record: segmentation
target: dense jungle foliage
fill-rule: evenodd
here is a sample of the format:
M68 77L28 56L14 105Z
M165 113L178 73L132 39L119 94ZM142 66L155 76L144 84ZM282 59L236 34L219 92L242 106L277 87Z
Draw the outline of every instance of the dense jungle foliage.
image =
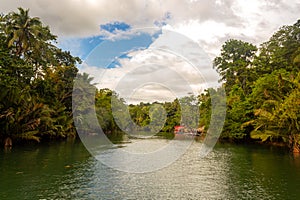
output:
M95 108L99 124L106 135L113 140L122 140L123 132L118 123L125 123L124 127L128 128L130 123L126 121L117 123L113 116L111 103L113 99L117 99L121 107L126 105L132 120L137 126L130 131L149 131L147 125L152 122L159 127L159 120L155 117L160 116L162 107L167 117L159 134L169 138L173 136L174 126L181 124L188 124L196 119L198 123L190 123L190 127L208 130L211 116L211 94L217 89L211 89L198 96L189 96L174 100L173 102L156 103L141 103L137 105L129 105L113 91L106 89L97 89L92 83L92 78L87 74L78 74L77 65L81 63L80 59L60 49L55 45L57 37L51 33L50 28L42 23L38 17L29 17L29 11L19 8L18 12L0 14L0 138L3 143L6 138L10 138L14 141L36 141L72 137L77 135L73 120L83 124L85 110L77 109L79 114L73 119L72 104L72 98L73 86L75 77L88 84L95 92ZM221 81L226 92L227 104L226 118L221 137L222 140L241 142L257 141L262 142L280 143L285 145L295 152L299 152L300 142L300 49L300 20L292 25L281 27L269 40L258 47L248 42L232 39L226 41L221 50L221 54L214 59L213 66L221 76ZM187 116L185 122L181 121L183 115ZM90 129L86 126L84 131L88 133ZM188 109L197 106L197 111ZM194 105L189 107L183 109L184 105Z

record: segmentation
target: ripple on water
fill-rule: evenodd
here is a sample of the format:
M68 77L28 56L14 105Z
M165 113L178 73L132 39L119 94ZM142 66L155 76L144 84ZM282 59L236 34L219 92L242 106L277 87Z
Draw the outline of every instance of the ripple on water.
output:
M220 145L204 158L199 157L200 143L193 143L185 154L173 163L159 170L146 173L128 173L115 170L106 166L92 157L86 155L83 145L61 146L59 152L51 147L43 149L28 151L24 155L20 152L9 154L1 154L0 161L1 166L0 199L129 199L287 199L285 198L296 199L300 194L300 169L299 162L287 154L275 152L268 149L246 146ZM150 151L155 151L160 148L160 144L166 144L170 141L160 140L144 140L142 146ZM38 167L40 162L45 163L43 167ZM137 152L138 149L126 149ZM110 149L113 153L117 149ZM22 174L15 173L22 170ZM66 165L71 166L65 169ZM107 156L112 155L108 152Z

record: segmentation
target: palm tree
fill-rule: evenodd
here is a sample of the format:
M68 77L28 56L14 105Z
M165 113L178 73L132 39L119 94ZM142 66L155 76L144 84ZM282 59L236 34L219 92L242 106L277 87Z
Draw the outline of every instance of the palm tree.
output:
M28 63L32 64L34 71L34 77L37 78L41 73L42 66L46 67L53 59L55 48L52 42L56 40L56 35L51 34L50 30L48 26L44 26L38 17L29 17L29 9L25 10L22 8L18 8L19 12L12 12L5 16L4 32L5 32L7 40L7 44L9 48L12 48L12 53L18 57L24 59Z
M6 18L5 32L7 36L8 40L7 41L8 47L14 47L14 52L16 56L26 58L24 59L29 59L30 56L34 55L38 52L44 51L44 47L48 47L52 46L51 41L55 40L56 36L52 35L48 27L44 27L42 23L38 17L30 17L28 13L29 13L29 9L25 10L22 8L18 8L19 12L20 13L12 12L5 16Z
M285 86L290 85L287 93L282 93L282 89L274 90L269 92L265 92L268 97L267 99L264 99L262 104L259 108L254 110L255 119L247 122L242 125L243 126L253 125L254 129L251 133L251 137L254 139L259 139L264 142L270 139L271 141L280 139L287 143L290 148L295 152L300 152L300 125L299 121L300 117L299 113L300 109L300 102L299 98L300 92L300 73L298 73L297 77L290 80L285 80ZM282 76L278 76L278 80L282 80ZM261 86L261 82L258 82L258 87ZM271 74L267 76L272 78ZM264 81L267 79L259 79ZM256 99L259 103L258 98L254 98ZM269 86L272 83L268 83ZM264 91L267 91L266 87Z
M22 8L18 8L19 12L19 13L12 12L7 15L7 22L8 22L5 30L7 35L9 36L8 39L8 47L14 46L15 48L15 55L20 56L26 51L30 48L30 42L35 38L37 38L38 32L38 30L41 25L39 18L35 17L34 18L30 18L28 14L29 10L25 10Z

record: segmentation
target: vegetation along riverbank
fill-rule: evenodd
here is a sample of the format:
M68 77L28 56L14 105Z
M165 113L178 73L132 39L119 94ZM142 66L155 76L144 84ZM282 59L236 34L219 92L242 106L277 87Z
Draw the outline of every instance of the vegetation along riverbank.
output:
M0 15L0 140L2 145L10 146L20 142L53 140L77 136L73 120L77 120L83 122L80 116L84 117L84 109L73 119L72 107L72 95L74 78L78 75L78 78L87 83L91 83L93 79L87 74L78 74L78 70L77 65L81 63L80 58L72 56L69 51L64 51L55 45L57 37L51 33L50 28L42 23L38 17L30 17L29 10L19 8L18 11ZM284 145L296 154L300 152L300 36L300 19L295 24L284 26L271 36L269 40L258 47L248 42L232 39L225 42L221 49L221 54L214 59L213 66L220 74L227 97L227 107L225 124L221 136L222 141L271 143ZM150 106L154 104L159 104L163 106L167 114L167 119L159 135L172 138L175 126L181 123L181 112L180 105L187 104L192 104L196 101L199 108L199 123L191 126L208 130L211 112L211 97L214 93L215 89L211 89L198 96L188 96L169 102L141 103L137 105L129 105L129 111L134 122L142 127L148 125L152 119L149 115ZM109 89L94 89L96 90L95 103L97 116L102 129L111 140L116 141L122 140L124 134L114 120L111 108L111 99L115 98L123 104L127 103L115 93ZM89 133L89 127L85 126L84 132ZM182 112L190 113L189 109Z

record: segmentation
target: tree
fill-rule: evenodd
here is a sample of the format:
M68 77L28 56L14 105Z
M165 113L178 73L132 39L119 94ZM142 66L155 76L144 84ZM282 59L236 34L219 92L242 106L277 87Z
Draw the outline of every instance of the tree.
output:
M300 91L300 73L298 73L297 77L290 80L287 75L278 76L278 72L276 71L269 75L266 75L258 80L254 88L253 100L258 102L255 106L256 108L254 113L257 117L244 124L252 124L255 129L251 133L251 137L254 139L259 139L263 141L283 141L294 151L300 152L300 139L299 135L300 127L299 120L300 122L300 103L299 99ZM262 93L259 98L258 93Z
M43 25L39 18L29 16L29 11L19 8L19 13L11 12L6 15L0 15L0 101L0 124L3 128L0 132L0 140L6 137L10 137L16 140L33 140L37 141L48 138L58 138L70 136L76 134L74 127L72 113L72 97L73 81L78 71L76 67L76 63L80 63L80 59L72 56L69 52L65 52L53 45L56 38L50 31L49 27Z
M200 103L199 110L200 117L199 122L199 127L204 127L206 131L208 130L210 123L211 115L212 111L211 98L209 90L205 90L204 93L200 94L198 97Z
M275 141L279 140L290 141L293 145L298 144L298 137L294 137L298 129L297 124L299 108L295 96L295 89L297 84L293 80L299 71L300 57L300 21L291 26L284 26L271 37L269 41L262 44L256 57L257 49L254 45L238 40L229 40L222 46L221 55L215 58L214 62L214 66L220 74L224 82L227 95L227 113L224 127L222 137L238 140L244 139L248 140L251 139L266 141ZM288 108L293 111L288 115L287 102L294 106ZM293 98L293 103L290 102Z
M199 124L199 103L198 98L193 95L188 95L190 96L186 96L179 99L180 104L181 118L181 123L189 128L196 129L198 128Z
M51 33L48 26L44 26L38 17L29 17L29 9L25 10L22 8L18 8L19 12L20 13L12 12L3 17L4 23L1 23L3 27L7 45L13 55L23 59L26 63L31 64L34 69L34 78L43 77L43 73L47 68L51 66L53 67L62 65L67 66L73 66L77 63L79 63L82 61L77 57L70 56L70 52L65 52L53 45L56 41L56 36Z
M252 82L255 77L252 73L252 62L255 57L255 53L257 52L257 47L252 44L238 40L231 39L231 40L226 41L221 50L221 55L215 58L213 64L216 69L221 76L221 81L225 81L225 89L228 94L233 85L238 84L241 86L245 93L250 93L250 89L247 86L249 82Z
M299 62L300 36L300 19L294 25L284 26L279 29L269 40L261 45L260 49L260 53L258 59L256 60L257 70L259 74L266 73L271 73L276 70L280 69L284 69L289 72L293 72L297 73L299 70Z
M163 132L172 133L174 132L174 128L176 125L180 125L181 119L181 110L180 103L178 99L176 99L172 102L165 102L164 105L163 105L165 109L167 114L167 118L165 124L165 125L162 129Z
M12 12L5 16L6 22L5 28L5 32L7 36L8 47L13 47L13 51L15 55L19 57L28 55L29 53L40 49L40 45L45 42L55 40L56 36L52 35L48 27L44 27L38 17L33 17L32 19L29 15L29 9L25 10L22 8L18 8L19 13Z

